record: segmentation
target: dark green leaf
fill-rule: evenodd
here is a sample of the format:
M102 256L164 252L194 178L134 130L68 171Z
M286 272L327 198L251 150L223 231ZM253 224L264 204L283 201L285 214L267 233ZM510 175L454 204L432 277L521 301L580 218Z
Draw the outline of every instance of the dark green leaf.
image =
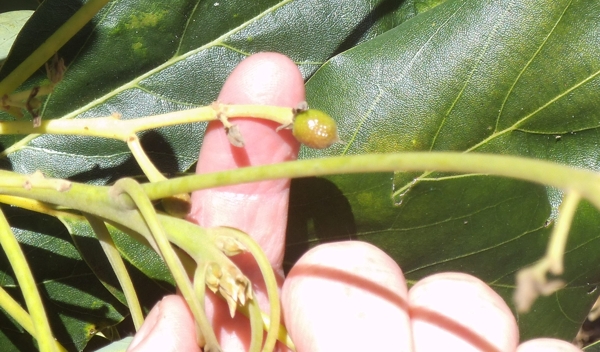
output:
M134 240L127 235L111 226L107 226L116 245L121 251L127 265L127 270L133 281L140 300L147 312L154 303L165 295L174 293L174 283L166 266L158 254L150 248ZM116 276L90 225L83 218L74 216L70 217L64 217L60 218L67 227L78 250L86 262L106 288L122 303L127 305Z
M98 281L95 275L81 258L79 253L72 243L68 232L58 220L49 216L44 216L16 208L3 207L4 212L16 236L19 241L36 280L49 318L56 336L69 351L82 350L86 345L88 340L97 332L108 329L122 321L128 312ZM0 323L0 341L3 350L32 351L33 338L3 314ZM20 290L6 257L2 252L0 268L2 268L0 284L18 300L22 302ZM30 221L33 217L37 221Z
M312 107L329 112L339 122L342 143L323 151L304 150L303 157L417 150L446 150L511 154L550 160L600 171L598 144L600 120L600 36L600 3L591 0L531 1L508 2L448 0L442 4L365 43L335 57L320 69L307 83L308 99ZM471 273L486 281L510 303L513 290L515 272L541 258L561 200L561 191L516 181L481 175L452 175L427 172L344 176L297 181L290 213L290 234L294 237L288 259L293 261L310 243L351 238L372 242L385 250L400 263L409 280L417 280L428 274L441 271L459 271ZM565 278L567 287L548 298L539 300L530 313L518 317L522 338L549 336L572 339L598 294L594 289L600 280L599 261L597 254L599 217L596 209L584 202L579 208L568 242ZM328 203L327 218L310 209ZM329 233L334 224L338 225L333 239ZM314 194L314 186L326 190Z
M39 112L43 119L89 118L119 113L126 119L190 108L211 103L217 96L223 82L234 67L249 54L261 51L277 51L288 55L297 62L305 77L309 77L331 57L360 43L369 40L418 14L414 1L375 0L371 1L355 0L345 2L314 0L213 1L207 2L184 0L157 1L149 0L114 0L59 53L68 66L67 74ZM98 184L111 183L124 176L140 176L141 172L124 142L97 138L43 135L19 136L10 135L0 137L1 167L23 173L30 173L39 170L48 176ZM196 161L204 125L194 124L146 132L140 135L143 146L150 158L163 173L170 174L187 171ZM6 64L0 71L0 77L4 77L44 40L56 28L81 6L82 0L46 0L22 31ZM115 278L111 274L91 231L79 218L63 218L85 262L77 254L78 262L85 268L95 292L103 292L105 304L123 308L106 290L122 300ZM139 291L145 294L147 309L153 298L169 290L170 280L161 265L147 251L117 231L115 240L126 258ZM23 89L48 82L41 68L37 74L24 84ZM71 304L83 307L90 302L71 296ZM70 342L61 333L62 325L55 323L53 327L62 341ZM77 335L77 349L82 349L88 338ZM39 230L43 236L53 236L56 229ZM25 333L6 333L7 339L14 340ZM0 120L14 120L12 116L0 112ZM57 254L64 250L53 243L48 244ZM62 236L70 237L64 227L59 225ZM32 215L30 222L43 221L36 215ZM43 245L34 241L31 245L34 249ZM71 266L64 266L62 270L71 270Z

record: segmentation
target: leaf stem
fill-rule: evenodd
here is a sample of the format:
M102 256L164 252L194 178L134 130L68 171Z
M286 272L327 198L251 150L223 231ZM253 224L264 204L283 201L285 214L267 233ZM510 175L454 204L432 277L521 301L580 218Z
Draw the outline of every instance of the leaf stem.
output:
M199 306L205 309L206 271L209 263L205 263L202 265L198 265L194 274L194 279L193 286ZM209 321L203 313L197 323L199 325L198 334L202 335L197 338L201 347L207 346L219 346L218 341Z
M567 192L564 197L563 201L559 208L559 214L550 238L545 256L549 260L550 264L548 271L555 275L562 275L564 268L563 264L564 260L564 254L570 228L579 203L581 198L580 194L576 192Z
M135 180L128 178L118 180L114 187L117 190L113 197L118 197L124 194L128 195L132 199L143 218L153 237L159 249L159 251L168 267L180 291L193 314L196 322L203 321L206 319L203 307L200 307L194 293L194 289L188 277L185 269L175 253L166 235L162 225L158 220L155 209L150 201L144 193L142 188ZM221 351L220 347L216 346L208 346L214 348L214 351Z
M34 279L24 254L9 225L2 211L0 209L0 243L6 255L18 281L30 315L35 333L34 336L37 340L40 351L59 351L52 334L42 301Z
M255 259L258 265L265 282L270 308L270 322L274 322L268 326L266 339L263 348L263 352L272 351L277 340L281 317L281 310L279 298L277 282L271 266L260 246L248 235L241 231L233 228L226 228L227 231L222 233L234 238L240 242L245 246Z
M247 302L248 312L251 328L251 343L249 348L249 352L259 352L262 344L263 334L263 330L262 313L255 298Z
M127 140L127 143L129 148L141 169L148 179L152 182L162 181L167 179L155 166L148 157L144 151L142 147L139 139L136 134L131 134Z
M243 168L216 173L183 177L141 185L136 183L136 192L145 193L143 197L147 209L142 211L142 219L137 211L125 211L117 207L110 187L93 186L37 177L0 170L0 193L31 198L50 203L82 210L135 230L146 237L150 243L155 241L172 242L187 252L199 263L199 258L218 258L214 247L191 242L188 235L194 231L205 231L184 221L155 213L150 201L196 190L226 185L282 178L317 176L351 173L411 171L435 170L446 172L487 174L515 178L556 187L585 198L600 209L600 175L595 172L546 161L510 156L446 152L410 152L394 154L376 154L295 161L265 166ZM525 272L521 277L528 282L532 282L527 276L539 276L539 270ZM155 231L160 224L172 230L162 236ZM124 203L133 206L132 199L139 201L141 196L123 198ZM555 279L545 291L558 287L562 284ZM164 244L158 246L162 253ZM210 260L222 262L223 258ZM148 228L142 222L148 222ZM189 225L190 229L183 230ZM189 279L185 278L190 286Z
M293 112L290 108L270 106L252 105L232 105L218 104L203 107L134 119L122 119L117 115L94 118L78 119L57 119L42 121L39 127L33 127L30 121L14 121L0 122L0 134L48 134L94 136L120 140L127 142L131 135L137 132L161 127L198 122L204 122L218 120L216 106L226 112L228 118L250 117L250 116L274 121L283 125L291 123L293 118Z
M390 154L371 154L304 160L254 167L249 167L208 174L186 176L152 183L142 184L141 187L150 200L156 200L182 193L188 193L195 190L234 184L253 182L272 179L317 176L351 173L436 170L445 172L468 173L477 173L509 177L552 186L568 191L575 191L600 209L600 175L590 170L576 168L552 162L513 156L470 153L444 152L409 152ZM31 176L0 170L0 193L29 198L82 210L113 221L132 221L133 219L125 220L123 212L113 208L108 193L110 187L86 185L75 183L69 184L69 190L60 180L35 178L31 190L24 189L24 184L31 180ZM132 226L131 222L122 225Z
M513 298L518 312L524 312L528 311L535 300L540 295L548 296L565 286L565 282L554 277L563 274L564 252L570 227L581 198L579 192L567 190L562 203L560 206L558 216L549 241L546 253L543 258L534 264L519 271L516 278L517 284L516 290L514 291Z
M41 202L37 200L20 197L11 196L5 195L0 195L0 203L8 204L14 206L44 214L56 217L62 217L64 216L75 217L78 216L71 213L57 210L51 206L46 203Z
M97 237L104 252L107 257L112 268L116 275L125 296L132 318L136 331L140 329L144 321L142 310L133 284L120 254L104 222L98 218L88 214L84 214Z
M5 312L9 315L19 324L30 334L35 337L35 330L30 316L1 286L0 288L0 305ZM67 351L58 341L54 341L55 344L58 351Z

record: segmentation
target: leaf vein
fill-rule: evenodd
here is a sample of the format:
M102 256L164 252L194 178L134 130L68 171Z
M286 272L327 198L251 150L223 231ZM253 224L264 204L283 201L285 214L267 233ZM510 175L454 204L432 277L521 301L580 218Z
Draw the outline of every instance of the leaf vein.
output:
M504 245L519 239L525 236L535 232L543 228L539 227L529 231L525 231L525 232L519 235L502 242L497 243L491 246L460 255L454 257L448 258L424 265L406 272L406 274L412 273L420 270L440 264L446 263L473 255L480 254L500 247Z
M372 113L378 103L381 99L383 93L380 87L378 85L378 90L379 92L373 101L369 108L363 116L358 124L354 130L354 132L341 154L342 155L346 155L349 149L356 139L356 138L364 123Z
M175 58L180 52L182 43L183 43L185 36L186 38L188 28L193 17L197 10L200 3L200 0L198 0L195 5L188 18L185 25L180 39L179 40L178 46L175 52Z
M567 5L551 29L538 48L529 60L524 66L515 79L511 86L508 90L503 101L499 110L498 115L496 119L496 125L494 130L495 132L498 130L498 126L500 119L505 107L507 101L514 89L517 84L524 73L530 66L533 61L538 55L545 46L551 36L563 18L567 10L572 4L572 0L567 4Z
M516 2L512 2L506 9L501 19L496 22L490 32L490 34L487 38L486 42L476 60L476 63L470 71L463 85L449 108L442 119L439 127L435 134L433 139L429 150L432 151L434 148L437 139L447 119L453 110L465 91L471 80L475 72L480 68L483 61L483 57L487 52L492 43L492 38L494 38L497 33L497 29L501 23L505 20L507 15L511 12L511 7L514 7L515 3Z

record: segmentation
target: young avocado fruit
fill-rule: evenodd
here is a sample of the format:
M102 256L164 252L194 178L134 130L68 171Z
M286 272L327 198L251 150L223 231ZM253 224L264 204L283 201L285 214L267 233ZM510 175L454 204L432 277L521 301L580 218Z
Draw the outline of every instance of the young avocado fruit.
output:
M317 149L323 149L328 147L335 143L340 141L338 134L337 125L334 119L329 115L322 111L314 109L307 109L309 110L299 111L296 115L293 123L292 132L295 138L302 143L309 147Z

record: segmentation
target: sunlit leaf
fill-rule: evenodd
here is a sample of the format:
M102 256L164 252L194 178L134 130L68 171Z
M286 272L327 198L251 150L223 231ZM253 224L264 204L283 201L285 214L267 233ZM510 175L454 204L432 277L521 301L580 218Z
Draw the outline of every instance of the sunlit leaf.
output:
M25 23L34 11L28 10L22 10L20 11L13 11L0 14L0 65L5 60L15 40L17 35Z
M389 30L406 20L419 14L414 1L400 2L378 0L345 2L313 0L220 1L204 2L185 0L156 1L148 0L116 0L110 2L89 24L58 53L68 67L67 74L39 111L43 119L66 119L105 116L117 113L126 119L190 108L211 103L216 97L225 78L240 61L252 53L263 51L283 52L297 62L304 76L308 78L330 58L339 53ZM38 135L23 136L5 135L0 137L2 167L22 173L30 173L39 170L49 177L69 178L74 181L101 184L112 183L124 176L141 176L141 172L123 141L74 136ZM204 124L191 124L142 133L140 137L145 151L160 170L168 175L186 171L196 162L204 128ZM82 5L80 0L46 0L34 14L21 33L6 63L0 71L0 78L5 77L73 13ZM69 233L85 261L78 257L78 261L96 280L93 289L104 294L110 293L123 301L119 288L88 227L77 217L61 218L66 227L59 226L62 235L69 239ZM122 234L115 232L117 242L134 275L140 275L139 289L148 301L172 289L164 270L148 252ZM21 89L47 83L44 70L40 69ZM0 120L14 120L13 116L0 112ZM2 344L10 345L15 338L9 334ZM81 340L74 349L81 349L87 340ZM44 236L52 236L55 229L48 228ZM104 302L111 305L115 299L109 295ZM90 319L81 318L79 324L88 324ZM55 323L52 328L57 331L63 328ZM37 222L37 215L32 215L31 222ZM61 312L58 306L53 314ZM18 224L12 224L18 231Z
M594 1L526 1L514 2L449 0L385 33L334 58L321 68L307 83L308 99L312 107L327 111L338 120L342 143L322 151L304 150L303 157L386 152L446 150L520 155L554 161L600 171L598 145L600 118L600 36L600 5ZM288 259L291 263L311 244L329 240L356 239L372 242L394 257L412 282L438 271L458 271L471 273L484 280L511 302L515 272L541 258L562 196L558 190L516 181L481 175L453 175L425 172L343 176L295 181L290 212L290 236ZM568 243L565 274L566 288L547 298L540 299L528 314L518 316L522 337L551 336L572 340L598 294L595 289L600 279L599 260L597 254L599 217L596 209L585 203L579 207Z

